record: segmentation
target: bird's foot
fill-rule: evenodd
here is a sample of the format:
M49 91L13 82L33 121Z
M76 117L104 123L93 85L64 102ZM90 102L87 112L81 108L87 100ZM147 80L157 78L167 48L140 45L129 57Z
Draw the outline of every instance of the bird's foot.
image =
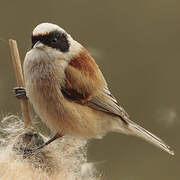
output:
M24 156L31 155L29 154L35 153L42 148L40 145L39 147L30 149L26 148L24 148L23 152ZM45 144L41 145L44 147L43 145Z
M57 134L54 136L46 142L41 145L38 147L31 149L25 148L24 151L24 156L26 156L30 154L34 153L46 146L55 140L63 136L60 136L62 135Z
M17 87L13 88L14 93L16 98L20 99L23 98L27 99L26 92L25 88L23 87Z

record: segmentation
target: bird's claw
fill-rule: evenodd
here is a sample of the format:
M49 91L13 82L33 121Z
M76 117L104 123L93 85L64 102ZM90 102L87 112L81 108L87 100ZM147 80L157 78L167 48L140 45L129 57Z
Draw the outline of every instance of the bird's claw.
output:
M35 149L24 148L23 153L23 157L25 158L30 155L31 155L37 151L39 149L33 148Z
M33 149L31 149L25 148L24 151L24 155L30 154L33 153Z
M27 99L26 92L25 88L23 87L15 87L14 89L13 87L13 91L14 93L16 98L20 99L23 98Z

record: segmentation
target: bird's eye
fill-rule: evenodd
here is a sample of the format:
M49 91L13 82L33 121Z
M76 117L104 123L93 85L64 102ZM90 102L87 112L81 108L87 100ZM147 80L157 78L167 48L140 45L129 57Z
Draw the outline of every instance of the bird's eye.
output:
M53 38L52 41L54 43L56 43L57 42L57 38Z

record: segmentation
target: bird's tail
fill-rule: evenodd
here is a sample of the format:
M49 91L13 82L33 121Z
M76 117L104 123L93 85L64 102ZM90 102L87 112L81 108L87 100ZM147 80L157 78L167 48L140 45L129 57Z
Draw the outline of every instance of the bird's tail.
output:
M141 138L156 146L172 155L174 155L174 153L170 148L164 141L159 138L142 127L138 125L132 121L126 118L127 119L125 119L127 123L124 127L123 129L121 125L121 129L120 127L119 132L123 132L127 134L133 135ZM117 127L115 131L117 132Z

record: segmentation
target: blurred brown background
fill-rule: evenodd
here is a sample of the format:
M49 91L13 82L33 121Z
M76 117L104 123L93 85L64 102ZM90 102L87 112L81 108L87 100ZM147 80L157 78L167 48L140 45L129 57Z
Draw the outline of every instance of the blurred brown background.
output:
M37 1L32 0L26 1L19 1L1 0L0 9L0 109L1 113L16 113L20 112L18 101L13 96L12 89L15 85L15 80L9 48L7 41L9 37L18 40L19 49L23 60L25 54L30 45L30 36L33 28L38 24L42 22L50 22L58 24L66 30L78 41L88 48L103 71L112 92L129 113L132 119L161 137L175 150L176 155L173 157L153 146L136 138L118 134L109 134L102 140L94 140L89 146L89 159L96 162L99 167L104 171L105 177L110 180L174 180L180 180L180 154L179 130L180 124L180 87L179 83L180 49L180 1L174 0L65 0Z

